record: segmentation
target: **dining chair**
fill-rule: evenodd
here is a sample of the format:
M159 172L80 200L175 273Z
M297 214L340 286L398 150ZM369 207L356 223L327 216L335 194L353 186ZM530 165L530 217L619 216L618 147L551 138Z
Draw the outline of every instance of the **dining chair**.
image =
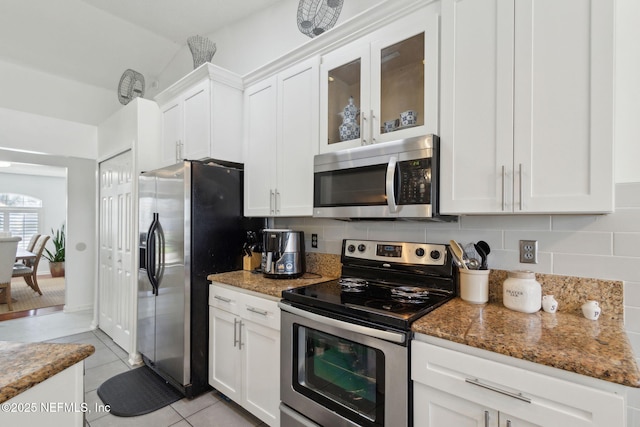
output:
M33 252L36 256L31 266L15 264L13 268L12 277L23 277L28 286L29 286L41 296L42 294L37 282L37 269L46 244L50 237L47 235L41 235L38 239L33 250Z
M33 250L39 237L42 236L39 234L33 234L26 248L27 251L33 252Z
M11 296L11 282L13 265L15 261L16 252L18 243L21 239L20 237L0 237L0 290L4 296L4 301L8 306L9 311L13 311Z
M27 251L32 252L33 252L35 246L38 239L41 235L39 234L33 234L31 237L29 242L26 248ZM16 262L16 266L19 266L19 264L23 264L27 266L27 267L31 267L32 263L32 259L27 259L23 260L20 260Z

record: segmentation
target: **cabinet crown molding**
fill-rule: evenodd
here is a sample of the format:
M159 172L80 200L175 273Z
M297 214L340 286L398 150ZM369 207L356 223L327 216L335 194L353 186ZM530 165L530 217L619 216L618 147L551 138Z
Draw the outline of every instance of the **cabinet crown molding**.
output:
M240 90L244 89L242 77L230 71L208 62L203 64L155 96L154 99L159 105L163 105L197 83L205 79L220 83Z
M342 23L318 37L314 38L280 57L248 73L243 76L245 87L258 82L277 73L282 70L311 57L324 54L353 41L383 27L388 24L430 4L437 0L386 0Z

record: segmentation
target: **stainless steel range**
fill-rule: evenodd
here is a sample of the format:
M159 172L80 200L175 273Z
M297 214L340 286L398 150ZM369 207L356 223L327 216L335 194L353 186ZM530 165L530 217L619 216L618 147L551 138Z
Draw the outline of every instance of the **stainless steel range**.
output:
M456 296L457 272L447 245L347 239L343 241L341 277L336 280L284 291L280 306L282 311L281 348L281 426L406 426L411 424L411 400L409 382L409 349L412 322Z

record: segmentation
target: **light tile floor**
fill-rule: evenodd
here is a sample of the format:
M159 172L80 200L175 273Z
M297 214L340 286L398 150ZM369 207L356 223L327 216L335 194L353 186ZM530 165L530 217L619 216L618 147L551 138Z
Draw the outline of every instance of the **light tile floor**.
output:
M0 340L27 342L45 341L52 342L79 342L93 344L96 350L94 354L85 360L85 400L89 408L96 408L95 404L103 404L97 394L97 389L106 379L132 368L127 362L128 354L116 344L101 330L88 330L93 313L75 314L56 313L48 315L11 320L0 322ZM226 401L214 391L210 391L192 400L183 399L152 413L137 417L117 417L105 412L86 413L86 427L130 426L141 427L189 427L226 427L267 426L258 419L233 402ZM54 328L43 326L52 324L57 326Z

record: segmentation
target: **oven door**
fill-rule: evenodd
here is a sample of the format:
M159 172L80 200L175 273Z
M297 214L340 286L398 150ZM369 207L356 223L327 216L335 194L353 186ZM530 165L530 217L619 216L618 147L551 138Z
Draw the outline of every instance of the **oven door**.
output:
M315 423L326 426L407 426L409 410L408 393L409 387L407 333L380 330L317 314L280 302L281 312L281 403L287 406L311 421L307 424L296 422L289 425L311 425ZM282 417L283 427L287 426L285 420L293 417Z

